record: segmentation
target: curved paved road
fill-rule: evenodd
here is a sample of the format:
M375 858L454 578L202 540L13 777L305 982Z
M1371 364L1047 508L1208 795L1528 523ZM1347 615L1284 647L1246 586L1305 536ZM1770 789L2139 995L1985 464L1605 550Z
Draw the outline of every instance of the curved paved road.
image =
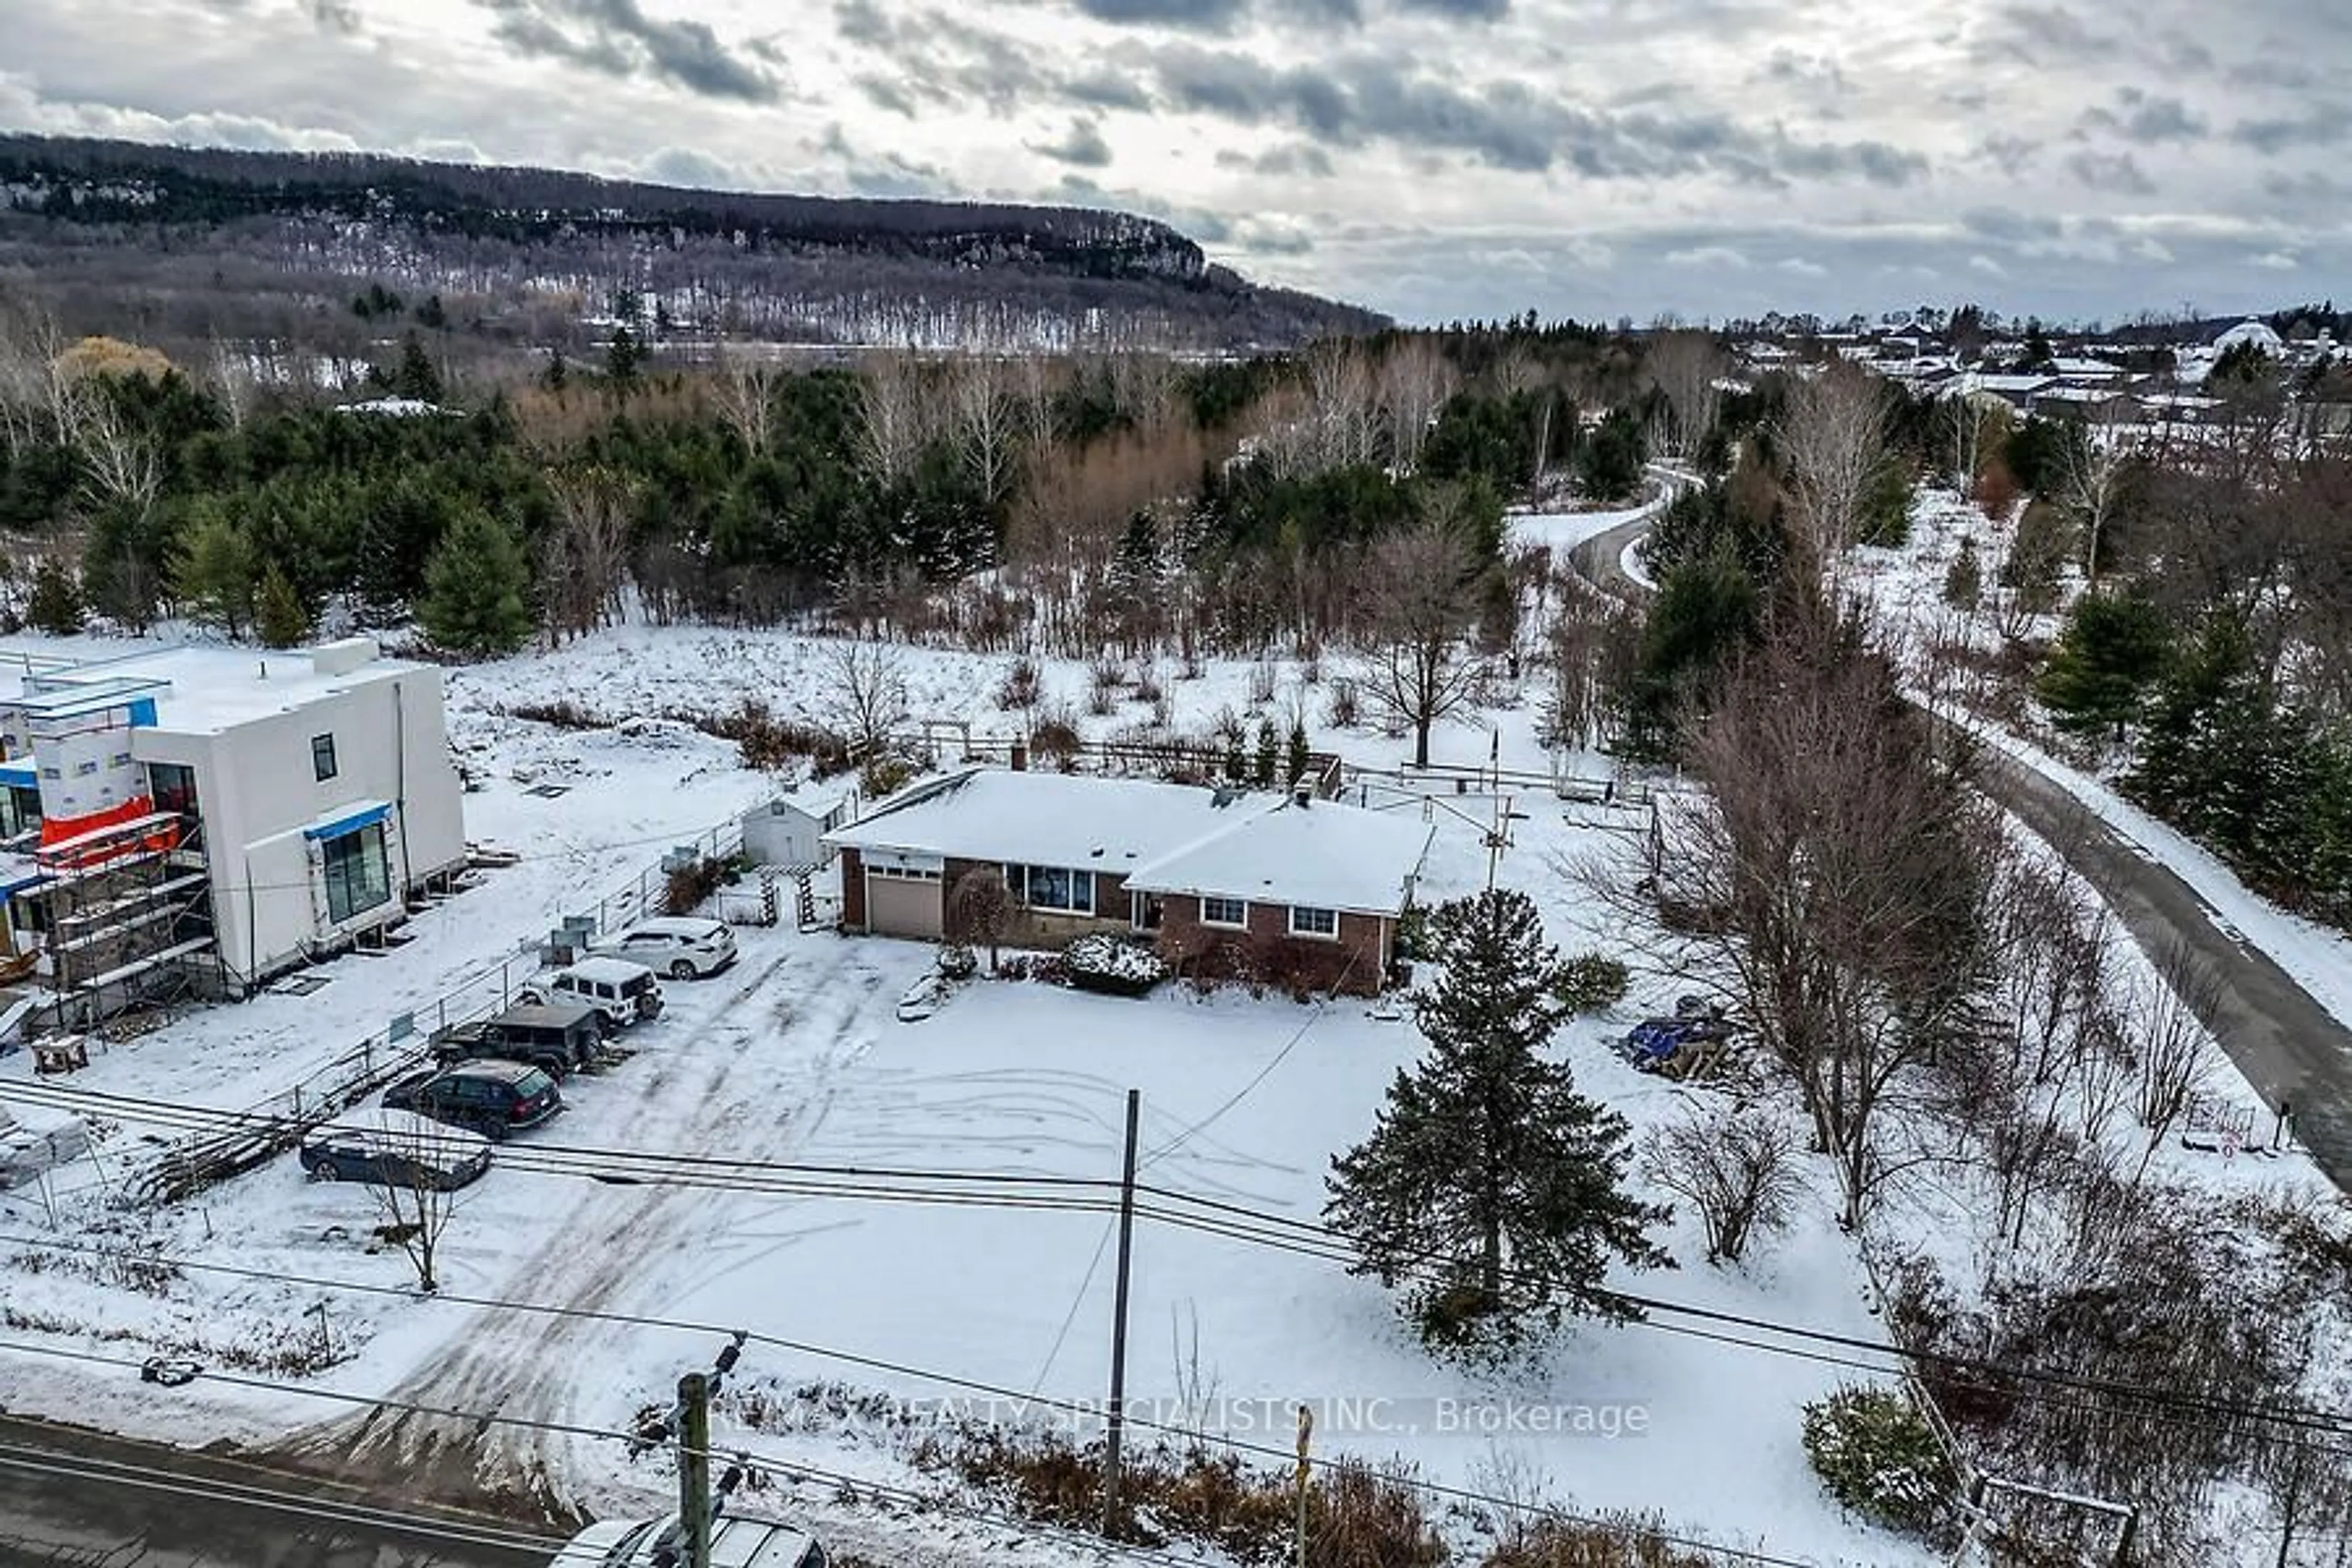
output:
M2111 828L2065 789L1997 750L1987 747L1981 781L1988 793L2099 889L2126 928L2147 952L2159 956L2184 945L2221 982L2199 1009L2201 1021L2267 1104L2291 1104L2296 1138L2339 1189L2352 1194L2352 1033L2263 952L2237 937L2190 886ZM1630 602L1646 597L1649 591L1622 570L1622 552L1649 527L1644 519L1597 537L1571 553L1577 571L1603 590ZM2257 1141L2267 1141L2273 1128L2267 1120L2255 1126Z
M442 1512L430 1519L404 1502L204 1454L124 1441L60 1426L0 1416L0 1564L126 1568L545 1568L551 1551L499 1543L545 1532ZM377 1509L395 1510L402 1521L378 1517Z

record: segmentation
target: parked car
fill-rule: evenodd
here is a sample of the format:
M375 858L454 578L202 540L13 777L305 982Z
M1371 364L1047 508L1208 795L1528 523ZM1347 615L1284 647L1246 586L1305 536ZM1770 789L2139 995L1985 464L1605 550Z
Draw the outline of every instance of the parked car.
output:
M712 1528L711 1561L733 1568L827 1568L829 1559L823 1547L807 1534L779 1524L724 1514ZM550 1568L652 1568L677 1525L677 1515L648 1521L610 1521L590 1525L563 1547L552 1561Z
M657 917L639 921L625 931L591 944L599 952L643 964L677 982L713 976L733 964L738 955L733 930L721 921L692 917Z
M464 1060L495 1058L529 1063L561 1079L595 1060L607 1033L600 1012L583 1004L564 1002L541 1005L522 1004L494 1016L451 1027L434 1037L435 1058L445 1066Z
M478 1134L403 1110L383 1109L372 1112L353 1111L348 1121L313 1131L299 1146L298 1158L304 1170L316 1180L361 1182L374 1185L451 1191L469 1184L485 1173L492 1159L489 1142Z
M467 1128L495 1141L549 1120L562 1110L562 1091L551 1075L530 1064L492 1058L422 1070L394 1083L385 1092L383 1102L387 1109L413 1111L438 1121Z
M610 1033L657 1017L663 1007L662 992L652 970L642 964L612 956L592 956L528 982L518 990L518 999L525 1004L575 1003L593 1007L603 1017Z

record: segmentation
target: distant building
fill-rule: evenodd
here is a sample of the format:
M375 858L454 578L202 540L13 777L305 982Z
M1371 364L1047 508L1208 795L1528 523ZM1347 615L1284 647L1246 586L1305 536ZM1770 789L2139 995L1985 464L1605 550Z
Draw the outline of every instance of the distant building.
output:
M0 826L8 833L0 867L11 945L51 992L63 1023L100 1016L152 991L185 986L235 996L307 959L378 934L406 917L409 896L449 878L467 857L458 782L446 742L440 671L429 666L383 659L370 638L282 652L184 647L73 663L37 645L0 647L0 658L24 669L21 692L0 700Z
M2249 318L2221 333L2211 345L2217 355L2248 344L2273 358L2282 357L2285 342L2277 331L2259 320Z

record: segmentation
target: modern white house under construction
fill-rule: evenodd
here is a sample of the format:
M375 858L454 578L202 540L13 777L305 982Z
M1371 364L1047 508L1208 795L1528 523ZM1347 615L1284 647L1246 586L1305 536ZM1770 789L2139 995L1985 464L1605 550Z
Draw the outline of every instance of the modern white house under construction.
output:
M72 661L38 642L0 643L0 671L22 670L22 691L0 699L0 896L5 896L13 978L39 984L66 1024L109 1013L142 994L184 986L236 995L305 960L380 934L408 913L409 898L459 870L466 855L459 782L447 746L439 670L385 658L363 637L293 651L180 646Z

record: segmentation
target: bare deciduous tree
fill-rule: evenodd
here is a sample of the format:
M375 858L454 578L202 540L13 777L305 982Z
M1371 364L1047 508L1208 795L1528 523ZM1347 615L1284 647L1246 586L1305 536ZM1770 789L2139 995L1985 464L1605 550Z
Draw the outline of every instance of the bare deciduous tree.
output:
M2211 1069L2203 1019L2212 1014L2221 999L2222 982L2185 943L2175 942L2158 958L2152 983L2144 992L2140 1028L2134 1042L2138 1070L2134 1112L2148 1141L2140 1166L2143 1171L2207 1082Z
M999 969L1001 943L1017 911L1003 870L992 865L971 868L957 879L950 892L948 912L948 934L950 941L987 948L992 974Z
M436 1252L457 1208L457 1188L448 1174L477 1152L478 1136L412 1117L369 1129L371 1138L381 1142L383 1154L366 1188L384 1220L380 1233L401 1247L416 1271L420 1289L429 1293L438 1289Z
M887 351L869 355L859 367L860 456L872 477L884 483L895 483L910 474L928 437L928 418L925 408L927 370L912 352Z
M753 457L765 453L773 429L774 373L769 365L749 351L735 345L720 346L712 384L713 403L718 415Z
M1655 893L1704 914L1697 941L1737 980L1747 1014L1765 1047L1799 1083L1822 1147L1839 1162L1850 1224L1857 1224L1873 1191L1901 1167L1871 1146L1881 1109L1926 1093L1921 1076L1964 1009L1982 950L1987 889L2001 840L1990 807L1969 785L1966 753L1904 704L1891 665L1858 626L1785 624L1723 680L1712 712L1688 743L1689 762L1708 793L1664 801L1652 850ZM1604 897L1623 897L1613 879L1591 879Z
M1354 339L1327 339L1312 346L1302 361L1313 437L1311 445L1318 467L1364 466L1377 462L1381 422L1380 387L1365 349Z
M1647 1149L1643 1168L1653 1184L1689 1201L1701 1216L1710 1263L1740 1261L1749 1242L1779 1232L1786 1226L1804 1189L1797 1158L1801 1136L1795 1128L1763 1106L1696 1110L1661 1128Z
M1962 391L1946 395L1937 413L1937 426L1950 440L1951 464L1950 481L1955 490L1963 496L1970 496L1989 442L2006 425L2006 411L1990 397Z
M631 525L636 497L635 480L619 471L597 466L549 471L549 489L556 502L560 522L548 540L542 583L547 630L551 643L586 634L625 617Z
M2132 447L2124 428L2112 419L2103 417L2088 421L2064 446L2061 481L2063 501L2075 514L2083 531L2084 564L2089 589L2096 591L2100 578L2102 541L2118 501Z
M1390 447L1398 469L1409 472L1415 468L1430 426L1455 390L1459 379L1451 362L1433 339L1413 336L1397 342L1381 363L1380 374L1381 405L1387 418Z
M903 651L894 644L877 641L843 640L828 647L823 664L824 722L846 738L859 758L872 756L886 747L892 733L906 724L909 711Z
M952 382L950 416L956 450L984 503L993 508L1012 489L1016 463L1014 437L1019 415L1001 362L985 355L969 358L957 367Z
M1695 454L1715 426L1722 395L1717 384L1727 370L1727 358L1709 333L1695 331L1673 331L1660 333L1649 341L1646 357L1647 376L1666 401L1663 447L1671 456L1686 460Z
M1889 459L1887 384L1873 373L1841 361L1815 374L1792 379L1778 433L1780 449L1788 464L1794 541L1806 558L1801 563L1811 577L1834 582L1840 577L1844 555L1859 536L1865 503Z
M1475 615L1477 564L1452 521L1440 513L1378 542L1371 549L1364 631L1373 644L1356 676L1361 700L1377 713L1413 732L1415 766L1428 765L1430 731L1435 722L1466 705L1477 683L1479 666L1465 641Z

